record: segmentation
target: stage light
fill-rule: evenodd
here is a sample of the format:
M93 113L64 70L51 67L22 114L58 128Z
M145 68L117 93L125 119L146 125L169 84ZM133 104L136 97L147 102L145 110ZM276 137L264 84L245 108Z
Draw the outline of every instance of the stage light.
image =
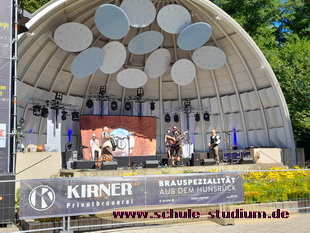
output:
M48 108L44 107L41 109L41 115L44 119L45 118L47 117L49 113Z
M179 122L179 115L177 114L174 115L174 120L175 122Z
M63 97L63 94L58 92L56 92L55 95L55 100L57 100L62 101Z
M150 104L150 109L151 111L155 110L155 103L152 101Z
M41 114L41 106L37 105L33 106L33 115L38 116L42 115Z
M142 97L144 94L144 89L141 87L137 89L137 96Z
M100 86L99 94L102 95L104 95L106 92L106 86Z
M66 111L62 111L62 115L61 118L64 122L66 120L67 116L66 117L67 112Z
M195 121L198 122L200 121L200 115L201 114L197 113L195 115Z
M169 123L171 120L171 118L169 114L167 113L166 113L164 118L165 120L165 122Z
M191 104L190 100L185 100L184 103L184 107L187 108L191 106Z
M72 121L79 121L79 113L75 111L73 112L72 113Z
M125 105L125 109L126 111L130 111L131 109L131 103L130 102L126 102Z
M209 121L210 120L210 116L208 112L205 112L203 117L205 121Z
M116 111L118 107L118 105L117 101L112 101L111 104L111 109L112 111Z
M92 108L94 104L93 101L94 100L88 99L86 103L86 105L88 108Z

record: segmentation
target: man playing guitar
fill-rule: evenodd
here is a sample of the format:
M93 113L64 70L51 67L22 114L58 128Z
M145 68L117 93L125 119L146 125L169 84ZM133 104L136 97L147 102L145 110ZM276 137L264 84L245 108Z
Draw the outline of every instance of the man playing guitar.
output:
M176 160L179 164L181 161L181 166L183 163L183 155L182 140L187 132L183 133L183 134L179 131L178 130L176 126L173 126L173 129L170 135L173 139L174 137L174 143L170 145L171 149L172 166L175 166L175 162Z
M218 146L220 142L220 135L219 137L216 133L216 130L213 129L211 132L211 134L209 146L209 150L212 150L216 165L219 165L219 159L218 150Z

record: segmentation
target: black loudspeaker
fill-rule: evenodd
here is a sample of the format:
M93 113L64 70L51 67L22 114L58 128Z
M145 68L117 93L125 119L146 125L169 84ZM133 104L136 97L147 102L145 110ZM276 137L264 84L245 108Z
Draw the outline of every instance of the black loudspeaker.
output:
M95 167L95 162L93 161L74 161L73 164L73 169L94 169Z
M0 180L3 181L7 180L7 182L1 182L0 185L0 225L5 225L9 224L13 222L15 218L15 184L14 179L15 181L15 175L13 174L0 174Z
M104 170L117 170L118 164L118 162L116 161L106 161L108 162L103 162L102 165L101 169Z
M253 164L254 162L252 158L253 157L244 157L241 159L241 163L244 164Z
M143 168L156 168L160 165L159 164L158 160L147 160L143 162Z
M166 158L162 158L162 164L165 165L169 166L172 165L171 159Z
M192 166L199 166L201 165L200 158L200 154L198 153L192 153L192 156L190 164Z
M201 161L201 165L205 166L206 165L214 165L215 164L215 160L212 158L208 159L202 159Z

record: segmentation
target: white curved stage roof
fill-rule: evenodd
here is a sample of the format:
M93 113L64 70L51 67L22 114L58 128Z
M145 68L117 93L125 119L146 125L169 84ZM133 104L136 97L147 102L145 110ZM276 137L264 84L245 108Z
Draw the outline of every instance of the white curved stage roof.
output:
M142 103L143 116L157 116L157 152L162 153L166 150L163 140L166 129L176 125L184 132L189 127L195 151L208 151L208 143L211 129L216 129L223 139L229 137L224 131L231 134L231 140L240 148L255 146L277 147L294 149L294 140L287 106L278 82L270 66L262 53L252 39L233 19L214 4L206 0L151 1L147 0L142 1L74 0L53 0L35 13L27 25L34 36L22 35L19 39L18 98L18 115L25 118L24 132L26 143L30 141L35 144L45 143L47 130L45 118L33 116L29 98L54 99L56 92L64 93L63 103L79 105L77 110L82 114L100 114L99 102L95 102L94 109L89 109L85 106L86 100L85 96L89 93L99 93L99 86L107 86L107 95L114 95L119 102L117 111L112 111L110 107L104 108L104 114L115 115L137 115L135 108L130 112L124 110L125 97L136 95L135 85L128 80L118 83L117 78L118 74L127 69L135 69L150 74L145 84L143 80L144 96L155 101L156 107L154 111L149 110L149 102ZM85 67L84 73L87 77L74 77L71 66L75 58L87 47L111 48L104 53L106 64L110 64L113 71L104 73L109 67L99 69L98 64ZM72 140L79 145L79 124L69 119L62 122L62 137L66 143L68 131L72 131ZM190 99L192 110L189 114L188 126L186 114L180 110L185 99ZM104 47L111 42L119 42L126 48L112 46ZM178 112L181 120L175 124L172 116ZM171 122L167 123L164 119L165 113L171 113ZM210 121L204 121L203 116L204 112L210 113ZM228 149L228 144L223 140L219 149ZM167 49L171 55L159 50L148 59L156 49ZM196 122L193 115L200 112L200 121ZM91 64L93 57L89 52L86 58ZM100 15L95 20L95 12L100 7ZM144 2L143 6L129 5ZM65 23L79 23L65 27ZM132 77L134 81L140 78ZM101 6L108 3L108 7ZM112 56L109 61L108 54Z

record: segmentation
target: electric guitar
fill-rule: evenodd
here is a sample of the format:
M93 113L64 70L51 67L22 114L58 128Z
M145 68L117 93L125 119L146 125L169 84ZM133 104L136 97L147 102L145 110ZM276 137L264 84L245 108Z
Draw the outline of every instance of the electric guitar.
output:
M209 147L209 150L211 150L216 146L219 144L214 143L210 145L212 146Z
M215 146L219 146L218 145L217 143L213 143L209 146L209 150L212 150ZM221 138L221 137L217 135L219 137L215 140L218 142L218 140L222 139Z

